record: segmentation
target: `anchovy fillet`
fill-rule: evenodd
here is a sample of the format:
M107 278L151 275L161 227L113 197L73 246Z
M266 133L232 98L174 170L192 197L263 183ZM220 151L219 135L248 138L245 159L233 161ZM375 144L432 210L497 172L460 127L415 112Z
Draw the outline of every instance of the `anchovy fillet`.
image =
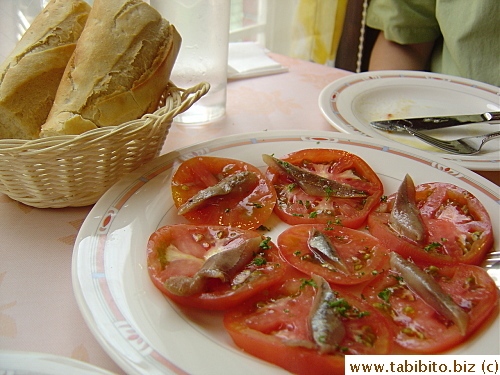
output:
M248 171L240 171L221 180L216 184L200 191L179 207L178 214L182 215L197 209L207 203L207 200L213 197L225 195L234 192L242 192L257 184L259 178L254 172Z
M254 255L260 250L261 236L248 239L234 245L236 240L229 244L235 247L223 249L206 259L200 270L191 277L187 276L174 276L168 279L164 285L171 293L182 296L189 296L202 292L208 279L213 278L219 279L224 282L228 282L237 272L250 262Z
M453 301L453 300L432 277L413 263L405 259L395 252L391 252L390 257L390 266L402 276L408 286L415 292L428 304L439 313L456 324L462 334L465 336L469 320L469 315Z
M320 276L314 275L313 279L319 288L314 299L309 321L313 340L318 345L320 353L332 352L336 350L344 338L346 332L345 327L332 305L336 301L338 300L335 294L326 280Z
M424 240L425 232L425 227L421 217L420 212L416 204L416 193L413 181L409 175L406 175L396 194L394 204L390 214L389 223L390 227L399 234L415 242L420 243Z
M318 175L296 166L288 162L276 158L270 155L263 154L263 159L266 164L282 173L287 175L295 180L298 185L309 195L325 197L354 198L367 197L368 193L364 191L356 189L350 186Z
M312 228L309 234L308 244L315 258L322 263L331 263L337 268L345 273L349 273L347 268L340 257L335 247L328 237L324 234L315 228Z

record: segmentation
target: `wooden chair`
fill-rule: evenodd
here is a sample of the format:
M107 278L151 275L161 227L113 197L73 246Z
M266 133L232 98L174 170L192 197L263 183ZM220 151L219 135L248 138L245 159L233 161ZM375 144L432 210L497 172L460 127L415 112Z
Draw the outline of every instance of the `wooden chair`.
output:
M368 66L370 54L378 34L378 30L373 29L365 25L366 9L370 0L349 0L346 10L343 29L335 60L335 67L354 72L362 72L368 70Z

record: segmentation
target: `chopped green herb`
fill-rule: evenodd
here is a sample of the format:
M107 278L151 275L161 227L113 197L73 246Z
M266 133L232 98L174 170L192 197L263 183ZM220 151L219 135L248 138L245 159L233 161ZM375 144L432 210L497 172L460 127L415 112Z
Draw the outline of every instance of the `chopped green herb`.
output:
M326 224L327 224L327 228L326 226L325 230L332 230L334 225L341 226L343 226L342 222L341 224L341 219L336 219L334 222L329 220Z
M400 283L402 283L404 280L401 276L397 275L390 274L389 276L392 277Z
M327 199L329 198L334 191L333 191L331 187L327 186L326 185L323 189L327 195Z
M261 266L266 264L267 262L268 261L264 258L257 257L259 258L253 258L253 263L258 266Z
M307 286L317 287L317 285L314 281L313 279L300 279L300 280L302 283L300 287L300 289L304 289Z
M424 250L428 252L436 248L444 246L440 243L436 242L433 242L424 247Z
M271 241L271 237L267 237L259 245L262 250L267 250L271 248L271 245L268 243Z
M389 289L385 289L378 293L378 297L385 301L386 302L388 302L390 297L392 293L393 292Z

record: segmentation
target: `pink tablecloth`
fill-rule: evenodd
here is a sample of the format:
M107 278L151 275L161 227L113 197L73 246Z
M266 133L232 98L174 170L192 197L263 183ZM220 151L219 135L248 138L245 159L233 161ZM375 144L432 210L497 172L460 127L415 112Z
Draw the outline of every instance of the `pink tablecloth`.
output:
M77 234L91 207L58 209L35 209L16 202L0 193L0 350L12 350L49 353L80 360L117 373L124 373L108 356L95 339L85 323L74 298L71 280L71 261L73 246ZM318 95L325 86L334 80L351 73L278 55L271 56L290 69L287 73L230 82L228 88L227 116L218 122L198 128L173 125L164 147L163 152L214 138L237 133L264 130L297 129L334 130L322 116L318 107ZM498 183L498 173L483 173L488 177Z
M163 150L165 152L198 142L223 136L246 132L291 129L334 130L321 114L318 105L318 97L322 89L331 82L339 78L352 73L279 55L270 55L277 61L288 68L290 72L229 82L227 94L227 115L221 120L214 123L197 128L188 126L174 125L171 129Z

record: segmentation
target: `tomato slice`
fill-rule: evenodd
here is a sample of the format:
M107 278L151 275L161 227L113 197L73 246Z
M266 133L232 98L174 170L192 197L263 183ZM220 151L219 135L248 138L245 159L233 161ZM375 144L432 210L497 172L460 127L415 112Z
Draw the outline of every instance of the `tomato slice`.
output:
M386 321L377 311L363 301L352 295L344 292L337 295L342 301L338 311L346 332L344 337L334 352L320 353L314 346L311 336L308 318L310 314L313 299L316 293L314 283L304 275L307 278L285 280L279 287L274 287L267 295L263 295L225 313L224 325L236 345L252 355L277 365L295 374L303 375L344 374L344 355L349 354L389 354L392 348L392 341Z
M336 226L328 226L317 224L303 224L290 227L280 234L277 241L280 252L288 263L305 273L310 275L316 274L321 276L331 283L342 285L353 285L362 283L372 279L387 266L388 260L387 250L378 239L367 233L359 230ZM321 252L321 248L310 242L311 234L315 229L325 236L336 253L329 257L325 254L329 250Z
M224 226L208 226L188 224L177 224L160 228L150 236L147 247L147 260L149 275L156 287L164 294L175 302L187 306L213 310L223 310L235 306L259 292L280 281L286 270L286 263L281 261L277 248L269 239L254 231L246 230ZM258 249L253 251L249 261L245 264L238 266L230 276L228 272L227 280L214 277L202 279L206 282L201 291L188 295L180 295L171 289L167 288L166 283L173 278L181 278L188 281L195 279L197 273L211 256L224 249L230 248L256 237L260 238Z
M191 158L181 163L172 178L171 189L174 202L178 209L202 190L212 187L224 179L244 171L254 172L257 177L257 181L244 189L234 189L231 193L222 195L215 195L205 200L203 204L182 215L189 221L196 224L217 225L225 225L247 229L255 229L267 220L272 213L276 202L276 194L274 188L259 169L248 163L234 159L204 156Z
M369 231L376 237L388 248L399 253L404 257L423 262L446 264L463 263L480 265L493 244L493 234L491 221L486 210L479 200L469 192L453 184L436 182L434 183L427 183L416 186L416 202L427 232L425 242L422 246L412 242L399 235L390 228L388 223L394 200L395 194L391 195L387 200L374 209L368 218Z
M411 290L397 271L390 270L363 289L362 293L366 300L379 309L390 323L397 343L402 347L418 353L429 354L441 352L451 349L463 342L477 330L488 318L498 304L498 293L495 283L483 268L473 265L458 264L441 267L430 266L427 270L434 278L442 288L469 316L469 324L463 336L458 327L426 303L424 299Z
M346 151L331 149L306 149L289 154L279 159L325 178L336 181L367 193L367 197L342 198L331 196L315 196L307 194L292 178L284 175L272 167L267 168L267 175L276 189L278 200L275 210L276 214L285 222L291 225L299 224L328 223L340 223L346 227L355 228L360 227L373 207L378 203L383 191L383 186L377 175L367 163L359 157Z

